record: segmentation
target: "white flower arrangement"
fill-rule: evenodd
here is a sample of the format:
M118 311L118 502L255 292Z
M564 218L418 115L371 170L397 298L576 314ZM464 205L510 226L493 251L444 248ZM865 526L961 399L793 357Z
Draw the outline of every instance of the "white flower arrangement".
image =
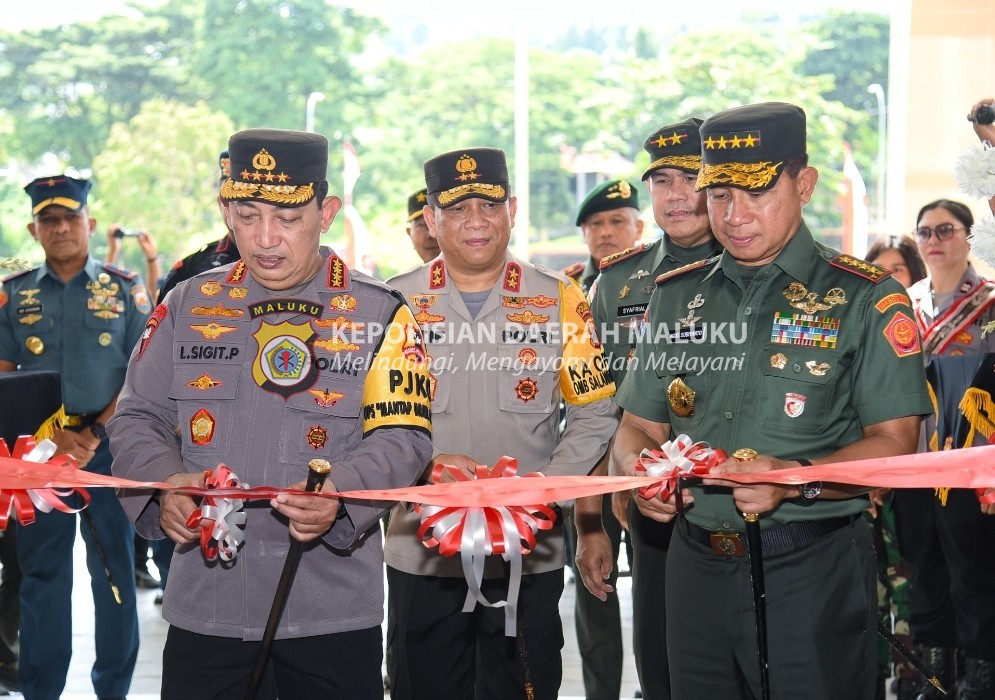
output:
M975 146L971 146L959 155L954 165L954 175L961 190L969 196L986 200L995 195L995 149L987 142L982 141Z

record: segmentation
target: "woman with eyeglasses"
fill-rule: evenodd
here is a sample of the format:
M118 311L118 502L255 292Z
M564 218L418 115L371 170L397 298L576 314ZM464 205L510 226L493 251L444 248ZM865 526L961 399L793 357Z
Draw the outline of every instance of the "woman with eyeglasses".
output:
M995 517L995 505L982 505L972 489L905 490L895 502L900 549L913 570L909 598L911 632L918 651L947 689L951 689L957 674L955 649L962 647L967 662L958 700L995 699ZM969 447L995 442L995 334L984 333L984 327L995 318L995 285L979 276L970 261L972 214L964 204L942 198L921 208L914 234L930 275L908 289L921 334L928 381L935 396L935 414L925 420L922 451ZM926 682L914 697L926 700L942 696Z

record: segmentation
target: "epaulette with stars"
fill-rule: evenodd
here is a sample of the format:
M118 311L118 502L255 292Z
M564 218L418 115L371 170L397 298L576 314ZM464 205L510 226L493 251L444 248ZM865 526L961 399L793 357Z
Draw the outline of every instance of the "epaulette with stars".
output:
M562 269L561 273L575 280L580 278L584 271L585 267L585 262L576 262Z
M119 268L109 263L102 264L102 269L107 272L123 278L127 280L132 281L139 277L138 273Z
M841 254L829 260L829 263L835 267L842 269L864 278L874 283L877 283L891 274L889 270L874 264L847 254Z
M683 266L662 274L655 279L655 283L659 285L670 279L689 272L700 269L715 261L715 257L700 260Z
M646 247L644 243L638 243L637 245L609 255L600 260L599 269L603 271L616 263L642 253Z

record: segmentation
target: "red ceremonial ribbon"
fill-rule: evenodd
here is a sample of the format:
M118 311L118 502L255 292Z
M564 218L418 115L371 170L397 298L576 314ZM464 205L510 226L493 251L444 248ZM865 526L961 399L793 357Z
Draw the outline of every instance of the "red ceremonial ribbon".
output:
M225 464L220 464L216 469L205 472L205 488L208 494L203 499L200 509L192 512L187 521L188 527L201 527L200 546L203 554L209 562L220 556L223 561L231 561L236 557L238 549L244 541L244 529L247 515L242 511L244 499L218 497L212 494L216 489L228 489L245 490L249 487L241 481Z
M677 488L678 478L689 475L705 476L711 468L719 465L727 459L726 453L720 449L711 449L706 442L692 442L691 438L685 434L681 434L674 440L663 443L658 450L643 449L635 465L635 473L661 479L638 490L644 499L651 499L658 495L664 501L668 500Z
M555 512L547 505L479 507L417 504L414 509L422 517L417 536L427 548L437 547L444 557L459 554L468 589L463 612L471 612L477 603L490 607L505 607L505 633L509 636L516 636L517 605L522 575L522 558L535 548L537 531L552 529L556 519ZM431 480L438 483L446 473L457 482L498 480L516 477L518 461L504 455L490 468L477 464L471 477L452 465L437 464L432 471ZM511 565L507 601L490 602L481 591L486 555L498 554ZM539 473L531 473L522 478L544 476Z
M78 513L90 503L90 496L85 490L72 487L61 489L43 487L30 489L6 488L0 489L0 530L5 530L12 513L21 525L32 524L36 519L35 508L42 512L46 513L56 510L66 513ZM56 448L55 443L48 439L36 444L35 437L23 434L16 439L12 456L4 439L0 438L0 458L20 460L25 463L34 464L45 463L74 470L78 469L78 462L70 456L65 454L53 458ZM78 493L84 502L78 509L68 505L61 499L71 497L74 493Z

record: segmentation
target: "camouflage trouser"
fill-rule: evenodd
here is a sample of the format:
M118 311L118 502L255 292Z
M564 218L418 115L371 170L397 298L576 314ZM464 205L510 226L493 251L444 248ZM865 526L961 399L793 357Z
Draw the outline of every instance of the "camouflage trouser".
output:
M889 492L875 517L866 511L863 516L872 527L878 562L878 620L886 629L890 629L908 649L914 649L910 630L908 598L910 584L907 567L900 554L895 529L895 519ZM897 652L891 648L887 640L878 636L878 663L879 675L883 677L918 678L918 674L914 667Z

